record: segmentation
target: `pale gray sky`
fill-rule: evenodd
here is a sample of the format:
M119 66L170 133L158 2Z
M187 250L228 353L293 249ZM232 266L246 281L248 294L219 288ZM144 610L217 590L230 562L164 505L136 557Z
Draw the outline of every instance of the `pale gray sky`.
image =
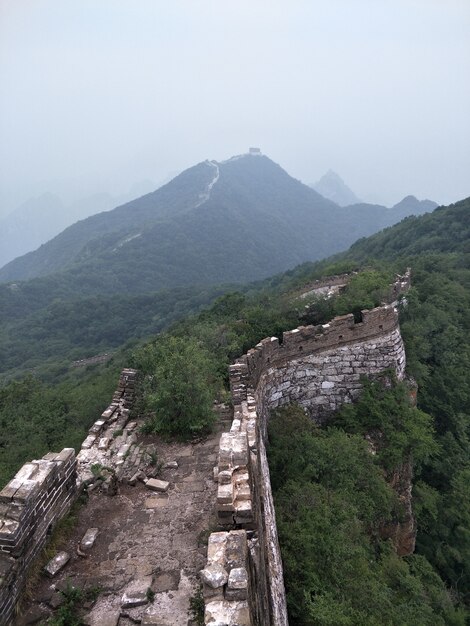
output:
M0 0L0 214L35 191L50 190L80 194L96 190L121 193L136 181L148 178L156 182L205 158L223 159L257 145L291 174L305 182L314 182L329 168L336 170L359 196L392 204L408 193L448 203L470 195L470 0L234 0Z

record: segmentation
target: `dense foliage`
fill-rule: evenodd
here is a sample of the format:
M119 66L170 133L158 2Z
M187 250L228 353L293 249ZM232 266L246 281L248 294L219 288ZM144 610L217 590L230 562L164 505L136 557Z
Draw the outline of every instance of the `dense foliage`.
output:
M407 459L412 458L415 469L430 459L439 449L434 439L432 417L410 404L410 390L404 385L396 383L392 373L385 373L373 381L362 379L363 388L360 398L353 404L345 404L332 419L331 423L349 433L359 434L371 441L380 464L386 471L392 471Z
M443 590L437 572L450 588L451 599L461 607L468 606L470 579L470 387L468 374L470 363L470 200L465 201L420 218L411 218L367 240L360 241L346 254L335 258L337 270L356 269L366 262L377 268L377 277L385 267L401 270L411 265L413 287L407 297L401 312L401 326L407 353L407 370L419 383L418 405L421 410L403 421L407 411L403 399L393 407L370 385L358 405L344 408L335 423L354 436L380 432L377 458L386 469L394 465L402 453L412 453L415 459L414 471L413 506L418 528L416 556L399 561L402 572L406 573L408 588L418 592L418 598L409 596L405 602L394 596L399 610L383 605L374 618L375 605L368 599L366 615L355 613L356 607L347 603L361 596L359 588L353 589L344 609L346 593L339 598L327 588L318 589L308 578L312 558L315 563L314 572L329 576L324 570L331 556L319 564L316 558L319 547L329 536L344 538L347 554L354 554L354 532L343 534L334 521L322 537L312 535L316 514L310 505L297 521L292 514L301 496L299 485L294 485L290 494L287 481L296 480L296 474L286 470L299 453L308 466L317 462L302 454L304 443L295 443L295 436L282 438L280 448L289 450L282 473L283 483L277 495L278 513L286 518L281 524L281 545L286 554L286 568L296 564L289 555L294 536L305 538L310 550L296 544L295 549L296 558L302 555L301 566L286 577L295 582L290 590L290 605L299 622L310 612L314 624L344 623L353 624L463 623L464 618L449 609L449 597ZM321 320L326 313L342 312L339 300L316 303L307 314L311 321ZM315 489L320 516L325 510L316 477L305 493ZM396 594L387 581L381 580L381 592ZM359 581L365 582L369 576L358 565ZM354 307L355 291L351 288L346 296ZM334 474L338 456L327 467ZM342 476L336 485L348 484L348 476ZM327 270L324 262L314 268L315 272ZM431 415L434 437L428 428ZM383 572L395 568L389 562ZM361 502L356 492L352 503ZM332 436L332 429L321 437ZM420 607L415 615L408 612ZM347 455L339 454L344 463ZM348 509L344 502L340 510Z
M32 372L43 379L52 381L66 373L72 361L89 357L105 352L113 351L127 342L135 342L142 338L146 338L161 331L180 318L200 309L226 290L223 286L206 289L184 288L162 291L157 293L134 296L127 295L82 297L66 298L63 294L50 304L42 306L41 294L30 293L28 284L15 291L15 299L3 300L3 307L11 306L11 310L3 311L3 322L0 329L0 351L2 358L0 365L0 381L5 381L27 372ZM1 287L0 288L0 309L2 308Z
M401 311L401 324L407 352L408 372L419 382L418 410L410 411L399 389L393 398L368 385L360 404L343 411L328 431L317 430L294 414L273 422L272 460L273 477L280 514L281 540L286 562L290 609L298 624L464 624L458 608L469 602L470 566L470 308L469 200L430 215L406 221L370 239L360 241L347 254L316 264L307 264L240 291L224 294L209 309L175 323L167 335L145 348L134 350L134 363L149 375L142 400L154 415L149 428L181 436L197 436L210 425L210 413L192 414L184 397L188 380L195 380L196 404L207 407L208 398L223 389L228 364L265 336L278 336L301 323L320 323L335 315L379 305L394 272L412 266L413 286ZM7 384L0 392L1 450L0 480L6 480L21 463L50 449L79 444L86 430L108 402L115 385L120 365L131 365L129 351L107 365L70 373L69 360L97 353L120 342L160 331L189 311L195 311L223 290L197 295L195 291L165 292L152 296L79 299L43 305L41 284L28 283L28 288L3 287L14 295L2 300L4 318L0 346L5 348L5 370L36 368L48 357L48 385L31 377ZM398 558L376 532L381 521L397 513L397 503L386 482L386 473L404 453L415 458L413 505L418 522L417 555L404 559ZM317 277L361 269L338 299L305 301L297 298L299 287ZM383 443L373 459L363 440L370 430L381 433ZM176 407L170 391L177 390L181 403ZM296 425L290 436L289 423Z
M330 625L358 626L465 625L463 611L456 610L444 585L425 558L419 555L403 558L398 557L391 543L380 538L380 525L399 514L400 508L395 493L387 483L380 457L372 455L363 436L346 432L341 428L319 429L309 420L299 407L287 407L271 418L269 433L269 461L284 568L290 622L299 626ZM402 389L386 391L382 389L378 399L377 414L385 401L398 417L402 407ZM370 387L366 407L371 407L378 391L378 387Z
M83 371L73 371L66 380L56 385L48 385L31 376L27 376L21 380L12 382L0 390L0 486L4 485L25 461L40 457L51 450L60 450L64 447L72 447L79 448L91 423L99 417L113 393L118 378L120 362L112 362L104 366L92 366Z
M146 431L184 439L204 435L211 430L215 417L212 409L215 389L212 363L208 353L194 338L183 339L178 337L167 336L142 348L134 357L142 378L144 387L143 392L144 402L143 411L152 413L146 424Z
M352 263L389 261L401 266L411 265L413 287L407 298L408 304L401 314L401 327L406 346L408 371L418 382L418 406L432 416L439 451L417 469L414 481L414 508L418 521L417 552L424 555L451 587L455 596L462 602L470 603L470 380L470 233L470 198L447 208L441 208L426 216L408 219L396 226L354 245L343 259Z

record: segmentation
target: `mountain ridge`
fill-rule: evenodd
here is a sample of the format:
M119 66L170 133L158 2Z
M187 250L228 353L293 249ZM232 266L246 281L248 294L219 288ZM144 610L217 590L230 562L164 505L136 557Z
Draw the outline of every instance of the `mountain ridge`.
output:
M74 223L96 214L110 210L147 193L150 181L142 181L134 184L128 192L120 196L115 196L105 192L98 192L67 202L58 194L46 192L30 198L0 219L0 268L17 258L35 250L52 239Z
M6 282L44 279L52 286L51 297L57 297L58 290L52 284L61 285L59 292L65 297L67 289L70 294L142 293L180 286L246 282L263 278L311 260L316 260L346 248L358 238L370 234L403 218L402 212L374 205L341 208L292 177L280 166L265 156L247 154L221 162L206 160L189 168L157 190L107 212L89 217L74 224L37 250L12 261L0 270L0 280ZM418 202L416 212L423 211ZM17 287L22 290L26 282Z

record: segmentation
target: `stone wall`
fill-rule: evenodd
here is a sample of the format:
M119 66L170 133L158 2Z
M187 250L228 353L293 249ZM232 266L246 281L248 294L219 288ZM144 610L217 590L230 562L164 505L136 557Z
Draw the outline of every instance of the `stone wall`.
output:
M42 549L57 523L67 514L81 487L93 476L90 468L93 463L111 466L117 475L123 474L127 465L132 472L132 446L134 442L131 433L133 429L128 423L130 407L134 397L136 370L124 369L120 376L118 385L110 405L92 426L77 458L73 449L65 449L59 453L50 452L41 459L25 464L0 493L0 625L10 624L16 603L23 589L29 566ZM113 437L114 432L119 436Z
M287 626L288 622L282 567L265 445L270 411L285 404L298 403L316 420L321 422L345 402L351 402L360 393L362 375L372 376L391 368L401 380L405 370L405 352L399 329L396 299L410 288L409 272L403 277L399 276L390 290L390 304L361 312L361 320L356 320L352 314L338 317L323 325L302 327L283 333L282 342L274 337L265 339L231 366L229 372L234 414L231 430L221 436L218 466L215 471L218 486L217 507L219 523L224 527L243 529L247 532L248 614L244 614L244 621L230 622L235 606L226 592L228 577L219 577L217 592L219 598L216 612L212 606L214 589L204 580L204 593L206 601L206 624L232 624L266 626Z
M250 565L247 530L234 530L227 532L217 532L210 535L208 543L207 564L205 569L201 571L206 607L206 623L221 624L236 624L241 626L251 623L248 596L255 593L254 589L249 589L249 584L253 581L253 577L249 575Z
M313 296L330 297L338 293L347 285L351 278L357 272L354 272L349 274L349 273L331 276L324 279L317 280L304 286L300 291L299 298L304 299Z
M0 493L0 624L9 624L15 605L22 590L28 569L34 559L45 544L48 537L57 523L69 510L77 494L76 479L76 461L74 449L65 449L58 453L49 453L39 460L32 461L23 466L16 475Z
M399 380L403 378L405 367L405 354L404 347L398 326L398 316L393 307L389 306L363 312L363 322L356 324L352 315L332 321L324 334L316 335L317 345L312 345L308 338L302 337L302 329L290 339L297 340L301 356L287 360L281 359L278 365L268 365L260 376L256 373L258 380L255 396L266 423L269 411L286 404L298 403L317 421L322 422L333 412L339 409L343 403L352 401L360 394L361 384L360 380L362 375L373 376L389 368L394 370ZM329 340L332 334L344 333L335 346L324 347L324 340ZM355 339L350 340L350 333L356 335ZM381 321L379 331L376 322ZM311 327L314 333L316 327Z
M129 421L131 408L134 400L137 371L130 368L122 369L117 388L111 403L102 414L99 420L95 421L89 430L89 434L83 442L80 451L77 456L78 468L78 476L81 483L85 483L93 478L91 467L98 464L112 469L118 479L122 479L126 474L130 476L134 471L134 467L139 464L141 453L136 443L137 437L135 431L136 423Z

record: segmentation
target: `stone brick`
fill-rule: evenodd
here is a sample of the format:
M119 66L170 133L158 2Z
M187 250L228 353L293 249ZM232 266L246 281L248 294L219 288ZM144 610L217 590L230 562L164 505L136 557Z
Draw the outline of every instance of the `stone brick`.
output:
M169 482L157 479L151 478L146 481L145 484L147 488L153 491L161 492L165 492L168 490L169 486Z
M99 530L98 528L89 528L85 533L80 543L81 550L86 551L90 551L93 546L96 540Z
M245 567L232 568L229 574L226 593L224 597L228 600L247 600L248 596L248 574Z
M228 573L222 565L217 563L214 563L207 566L200 572L200 576L203 583L213 589L224 586L228 580Z
M53 577L59 573L63 569L70 559L70 554L64 551L62 551L57 554L48 562L44 568L45 573L50 577Z

